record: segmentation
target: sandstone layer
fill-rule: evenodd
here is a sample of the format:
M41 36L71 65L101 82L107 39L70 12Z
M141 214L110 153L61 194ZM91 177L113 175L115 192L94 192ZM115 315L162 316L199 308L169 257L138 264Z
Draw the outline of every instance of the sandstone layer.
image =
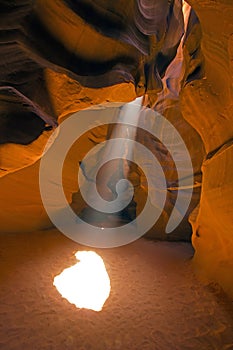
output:
M231 277L233 240L231 232L233 227L232 196L232 141L233 137L232 112L233 7L230 1L189 1L190 7L178 0L97 1L43 0L20 0L15 3L1 0L1 4L0 111L0 188L2 207L0 218L2 232L18 232L49 228L51 224L43 207L39 187L39 164L46 142L60 123L74 113L91 106L115 102L123 104L143 95L147 96L144 103L165 116L182 136L192 159L195 185L191 202L187 212L179 226L168 236L165 232L165 227L176 201L179 182L175 165L170 155L161 143L142 131L137 132L137 139L155 154L164 169L167 183L167 198L162 214L159 219L146 235L152 238L179 240L189 240L191 235L190 219L192 226L192 240L195 250L194 261L204 275L219 282L225 290L233 295L233 282ZM68 201L79 213L86 205L81 201L76 174L80 163L86 152L99 143L109 138L110 130L106 127L98 127L81 137L69 152L64 166L63 187ZM137 167L131 166L129 175L134 183L136 210L140 211L147 193L143 183L143 176Z

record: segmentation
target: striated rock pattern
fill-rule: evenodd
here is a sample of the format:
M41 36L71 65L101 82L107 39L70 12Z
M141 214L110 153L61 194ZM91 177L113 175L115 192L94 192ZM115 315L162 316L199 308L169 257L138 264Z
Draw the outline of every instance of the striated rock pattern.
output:
M154 153L162 165L165 173L168 189L167 198L162 215L147 235L151 238L189 240L191 235L191 227L188 221L189 214L192 227L192 241L196 251L194 260L206 276L216 280L229 292L233 294L233 282L231 277L233 240L231 233L233 224L232 199L232 142L233 138L232 113L233 8L231 2L226 0L189 1L191 8L180 0L121 0L117 1L67 0L22 0L14 1L0 0L0 41L1 45L0 68L0 196L3 209L0 213L0 232L31 231L52 226L41 203L38 178L40 160L46 142L58 124L75 112L91 106L108 102L128 102L139 96L145 95L144 103L165 116L180 133L190 153L193 163L195 187L192 200L184 220L174 232L168 236L164 230L175 201L179 184L174 162L163 145L144 132L138 130L137 139ZM89 149L109 137L110 130L106 127L98 127L82 137L70 150L64 166L64 190L68 200L78 212L85 206L79 195L76 176L77 166ZM146 195L140 170L132 165L130 175L135 185L135 201L140 212L144 199Z
M203 178L200 204L191 218L193 230L192 240L195 248L195 262L202 274L219 282L227 292L233 295L233 284L232 275L233 257L232 253L233 247L233 212L232 199L233 187L232 164L232 141L233 133L232 112L233 108L232 79L233 74L232 65L232 52L233 44L232 40L233 26L233 9L231 1L217 1L213 2L203 1L190 1L200 20L203 35L201 45L202 53L205 59L204 70L204 77L195 80L184 86L181 95L182 110L185 118L199 133L205 146L206 154L202 167ZM188 61L194 52L192 46L187 43L185 55ZM200 60L200 55L196 60Z

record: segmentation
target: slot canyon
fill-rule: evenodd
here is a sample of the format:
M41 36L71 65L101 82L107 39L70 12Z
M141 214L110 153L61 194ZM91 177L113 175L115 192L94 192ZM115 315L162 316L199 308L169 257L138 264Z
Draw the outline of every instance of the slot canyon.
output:
M0 0L0 73L1 77L0 94L0 282L0 350L74 350L233 350L233 61L233 2L228 0L58 0ZM86 297L95 298L99 287L107 285L99 306L89 307ZM84 290L82 303L78 303L72 290L85 284L92 292ZM70 272L82 275L81 265L83 269L87 268L82 281ZM89 251L93 264L89 263L85 251ZM96 285L85 282L96 280Z

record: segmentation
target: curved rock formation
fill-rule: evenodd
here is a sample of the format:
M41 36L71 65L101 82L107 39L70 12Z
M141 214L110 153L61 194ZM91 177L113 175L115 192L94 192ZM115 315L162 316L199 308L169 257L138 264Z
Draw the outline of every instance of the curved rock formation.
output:
M199 17L203 34L201 48L205 60L204 77L187 84L183 89L181 96L182 109L184 117L199 133L203 141L207 155L204 160L202 166L203 179L200 205L191 219L193 230L192 240L196 251L194 260L202 273L221 284L227 292L233 295L232 267L233 261L232 255L233 241L231 232L233 227L232 194L233 185L232 178L232 139L233 135L232 118L232 52L233 10L232 5L229 1L203 2L194 0L191 4ZM191 46L185 55L190 57Z
M232 123L232 64L233 50L232 29L233 7L227 0L209 1L188 1L192 8L184 4L182 12L182 0L150 0L111 1L73 0L20 0L16 2L1 0L1 45L0 68L1 83L0 92L0 194L4 210L0 212L1 231L30 231L51 226L41 201L38 178L40 160L46 142L59 124L73 113L91 106L108 102L130 102L137 96L146 95L144 103L165 116L180 133L189 151L193 163L195 187L189 209L181 224L171 235L165 235L165 227L175 202L179 185L175 164L163 145L146 133L139 130L136 138L154 153L162 165L166 176L168 190L165 206L161 217L147 235L154 238L167 239L190 239L191 231L188 221L189 214L193 230L192 241L196 250L195 261L212 279L216 279L228 291L233 294L231 274L233 240L230 234L233 223L231 191L233 186L231 173L233 132ZM64 189L68 200L79 212L84 205L79 196L76 175L77 165L89 149L109 137L110 130L106 127L98 127L80 138L68 154L64 168ZM146 192L143 186L143 176L137 167L131 166L131 177L135 185L135 199L137 210L141 210Z

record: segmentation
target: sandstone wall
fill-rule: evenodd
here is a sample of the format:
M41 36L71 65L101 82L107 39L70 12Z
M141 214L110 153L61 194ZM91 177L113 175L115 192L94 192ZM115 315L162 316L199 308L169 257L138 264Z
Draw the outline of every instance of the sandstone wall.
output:
M223 288L233 295L233 284L232 275L233 257L232 253L233 249L233 207L232 203L233 185L232 151L233 128L232 63L232 57L233 44L232 40L233 26L233 10L231 1L217 1L213 2L205 1L189 1L199 17L203 34L201 48L204 56L205 74L201 80L193 81L184 87L182 93L182 109L184 117L200 134L204 144L207 155L202 165L203 176L201 197L199 209L193 215L191 219L193 230L192 240L195 250L194 262L203 275L215 280L221 284Z
M72 1L19 0L17 4L2 0L1 4L0 111L0 196L2 209L0 213L0 232L32 231L38 228L46 228L51 225L41 203L38 180L39 162L45 145L56 126L73 113L98 103L131 101L137 96L147 94L149 106L164 114L182 135L192 158L196 183L203 183L194 192L190 207L182 223L171 236L165 235L164 229L175 201L176 193L169 192L162 216L148 234L149 237L163 239L189 239L191 232L188 218L191 211L192 239L195 250L194 262L203 275L219 282L225 290L233 295L232 267L233 263L233 211L232 207L233 181L232 170L233 146L232 99L233 47L233 11L232 2L226 0L188 1L193 10L184 24L180 1L151 0L109 2L107 8L105 2L80 1L77 8ZM80 211L83 204L77 200L78 185L76 175L78 162L90 148L107 138L110 131L103 127L96 130L80 140L67 157L64 173L64 188L68 200ZM178 184L173 163L160 144L153 143L148 135L139 133L138 138L160 158L162 164L168 164L172 170L166 174L168 184ZM145 192L139 180L135 198L139 208ZM135 180L139 173L132 171ZM185 35L181 42L183 31Z

